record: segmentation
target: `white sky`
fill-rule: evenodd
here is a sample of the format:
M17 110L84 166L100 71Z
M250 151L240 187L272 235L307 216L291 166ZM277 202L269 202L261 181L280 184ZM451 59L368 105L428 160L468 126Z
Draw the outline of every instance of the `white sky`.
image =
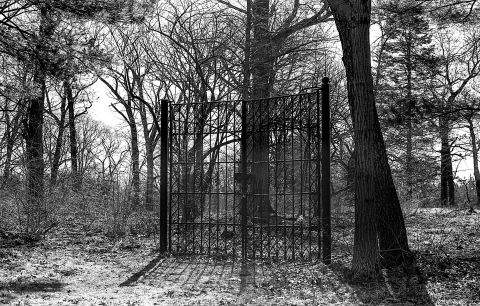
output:
M123 121L120 115L110 106L114 101L108 94L108 89L101 81L97 81L92 87L95 92L97 98L94 102L89 112L93 119L100 121L107 125L111 127L116 127L121 128Z

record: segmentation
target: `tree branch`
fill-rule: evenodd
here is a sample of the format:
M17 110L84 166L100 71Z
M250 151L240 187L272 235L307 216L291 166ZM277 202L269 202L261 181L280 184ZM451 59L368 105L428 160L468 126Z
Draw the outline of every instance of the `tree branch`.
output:
M242 13L247 14L247 12L246 10L236 6L232 4L228 1L222 0L217 0L217 2L218 2L225 5L230 8Z

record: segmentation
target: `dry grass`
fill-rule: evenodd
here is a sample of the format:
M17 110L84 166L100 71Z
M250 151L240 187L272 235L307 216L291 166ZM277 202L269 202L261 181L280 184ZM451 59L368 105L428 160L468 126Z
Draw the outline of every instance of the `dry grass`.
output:
M83 229L59 228L49 234L45 240L35 245L12 246L0 249L0 303L16 305L253 305L386 305L394 304L447 305L469 305L480 304L480 262L477 250L480 245L480 214L466 215L464 211L436 210L418 210L415 215L408 217L407 222L412 249L417 253L419 271L383 270L378 278L367 282L357 283L350 280L348 266L351 255L348 249L351 243L351 224L336 222L337 226L335 233L334 263L329 267L317 262L249 262L244 265L239 261L219 260L203 257L188 258L158 257L154 251L155 245L151 239L135 237L119 239L110 239L99 233L88 233Z

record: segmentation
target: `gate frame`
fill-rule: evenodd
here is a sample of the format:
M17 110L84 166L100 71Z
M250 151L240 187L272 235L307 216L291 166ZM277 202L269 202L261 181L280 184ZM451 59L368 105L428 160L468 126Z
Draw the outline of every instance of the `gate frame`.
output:
M330 115L330 94L329 77L324 77L320 88L315 88L317 91L317 99L319 99L321 94L321 114L317 114L321 119L321 167L320 186L321 198L319 202L319 206L321 226L321 236L320 233L320 223L319 225L318 246L321 251L322 261L326 264L331 264L331 197L330 146L331 142ZM160 194L159 217L159 249L160 253L167 253L171 246L171 241L168 216L168 172L169 122L170 100L161 100L160 133ZM242 101L242 110L241 120L242 124L241 137L241 173L243 173L241 180L241 237L242 259L247 260L247 174L246 176L247 168L246 156L247 126L246 121L247 113L245 101Z
M321 139L322 145L321 151L322 155L321 195L322 197L321 203L322 209L320 209L322 224L322 241L321 245L322 249L322 259L325 264L331 264L331 191L330 187L331 181L330 166L330 145L331 141L330 120L330 111L329 78L325 76L322 80L322 85L321 89L322 95L322 113L321 117L322 125L322 135Z

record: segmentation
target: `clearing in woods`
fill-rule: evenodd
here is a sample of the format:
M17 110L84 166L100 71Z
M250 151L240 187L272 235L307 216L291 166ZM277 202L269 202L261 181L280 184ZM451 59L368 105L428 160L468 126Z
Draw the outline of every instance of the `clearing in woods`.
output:
M417 255L418 267L415 271L383 270L378 279L365 283L355 283L351 281L348 268L351 258L352 224L344 222L334 227L333 264L329 266L316 262L249 262L242 266L241 262L201 257L158 257L153 240L148 238L132 237L121 239L110 239L99 233L80 231L81 227L65 224L49 233L43 241L35 244L25 244L21 239L3 236L0 252L0 303L18 305L248 305L324 305L395 304L448 305L470 305L480 303L480 258L475 248L480 244L480 214L468 214L463 210L422 209L407 218L410 242Z

